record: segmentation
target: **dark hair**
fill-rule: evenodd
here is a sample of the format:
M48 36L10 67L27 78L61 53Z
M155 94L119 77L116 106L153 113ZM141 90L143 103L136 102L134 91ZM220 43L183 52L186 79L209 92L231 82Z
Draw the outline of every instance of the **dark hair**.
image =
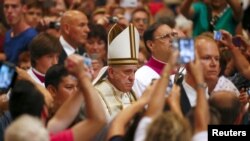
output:
M33 38L29 46L31 58L31 63L32 67L35 67L36 65L36 60L46 55L50 54L57 53L59 54L61 51L61 46L58 38L57 38L52 35L45 32L41 32L43 33L39 33L35 38Z
M27 0L20 0L21 4L24 5L25 5Z
M42 94L30 81L24 80L20 80L16 82L11 92L9 103L9 108L12 118L15 119L19 117L19 116L23 114L27 114L38 117L39 119L41 116L42 111L45 103L44 98Z
M88 34L88 39L93 38L99 38L99 39L104 41L106 45L106 50L107 48L107 34L106 29L101 25L92 23L90 24L89 25L90 32Z
M19 66L21 62L29 62L30 60L30 52L29 51L25 51L21 53L18 58L18 64Z
M143 37L145 46L147 50L147 51L151 53L151 51L147 45L146 42L149 40L153 40L154 36L153 35L154 33L160 26L166 24L161 22L160 22L156 22L154 23L148 27L144 33Z
M28 9L35 8L39 9L43 9L41 5L43 3L38 1L38 0L33 1L35 0L25 0L27 1L26 4Z
M25 5L27 0L20 0L20 3L23 5ZM4 0L3 0L3 4L4 2ZM1 1L1 3L2 3L2 2Z
M69 73L66 69L62 64L56 64L49 68L45 75L45 87L49 87L47 86L51 85L57 88L63 77L65 77L69 75Z
M248 30L249 33L250 31L250 16L249 18L250 10L250 6L248 6L248 7L244 12L243 18L242 21L242 27L247 30Z

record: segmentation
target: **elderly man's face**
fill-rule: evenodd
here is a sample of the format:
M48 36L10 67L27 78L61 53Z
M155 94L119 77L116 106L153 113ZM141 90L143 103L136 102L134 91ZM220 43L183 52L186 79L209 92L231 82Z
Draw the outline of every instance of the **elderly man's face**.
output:
M88 26L88 20L86 16L86 15L83 14L79 12L76 13L71 15L73 16L71 20L68 24L69 27L67 35L69 39L70 37L71 42L74 42L74 44L79 46L85 44L88 34L88 33L90 30Z
M177 37L177 33L171 28L167 25L164 24L160 26L155 30L153 37L151 51L153 56L159 59L159 58L163 61L167 62L169 55L170 54L172 50L171 49L171 42L173 38Z
M220 58L219 51L218 47L216 43L210 40L202 39L201 39L197 41L196 45L198 53L201 60L203 74L204 74L205 81L213 80L217 79L220 71L220 65L219 60Z
M132 90L132 87L134 82L135 76L135 72L137 69L137 65L123 65L121 66L110 67L109 70L109 79L114 86L119 90L123 92L128 92Z

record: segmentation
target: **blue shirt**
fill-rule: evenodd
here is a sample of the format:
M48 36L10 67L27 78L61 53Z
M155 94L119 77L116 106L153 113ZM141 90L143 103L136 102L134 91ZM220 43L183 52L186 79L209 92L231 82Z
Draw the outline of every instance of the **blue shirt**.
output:
M7 31L5 36L4 47L4 52L7 58L7 61L11 62L16 64L18 60L19 55L24 51L28 50L28 46L32 39L37 35L37 31L33 28L28 28L28 29L24 31L17 36L13 37L11 37L11 34L12 30Z

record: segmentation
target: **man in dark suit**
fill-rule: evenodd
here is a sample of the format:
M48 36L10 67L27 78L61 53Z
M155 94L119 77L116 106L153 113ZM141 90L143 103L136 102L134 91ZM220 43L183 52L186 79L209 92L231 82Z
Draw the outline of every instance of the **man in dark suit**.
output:
M75 10L70 10L66 12L62 15L60 28L61 34L60 39L59 39L63 49L62 50L61 54L60 54L58 63L60 63L60 64L64 62L65 58L70 55L76 53L81 55L85 52L83 46L87 38L88 32L90 31L88 25L88 21L87 16L83 13L79 11Z

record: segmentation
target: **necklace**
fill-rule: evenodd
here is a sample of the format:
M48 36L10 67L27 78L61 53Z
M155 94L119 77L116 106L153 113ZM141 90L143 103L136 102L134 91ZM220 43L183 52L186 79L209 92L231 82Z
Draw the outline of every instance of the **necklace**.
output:
M224 13L229 9L229 5L228 5L222 10L224 11L222 11L217 15L212 16L211 21L210 19L210 24L213 29L214 29L215 26L217 22ZM211 10L211 12L212 12L212 11Z

